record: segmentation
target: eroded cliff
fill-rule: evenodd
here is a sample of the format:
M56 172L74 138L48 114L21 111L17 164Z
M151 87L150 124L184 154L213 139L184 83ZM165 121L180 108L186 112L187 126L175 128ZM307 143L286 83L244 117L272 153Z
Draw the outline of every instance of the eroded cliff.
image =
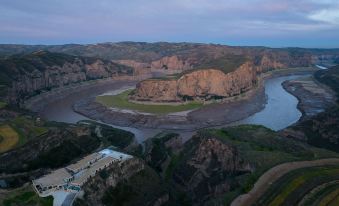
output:
M215 99L219 99L232 96L237 95L250 89L256 84L257 80L255 66L250 62L246 62L232 72L226 73L218 69L201 69L192 71L184 74L180 78L162 79L150 79L140 82L137 86L136 90L131 99L139 101L168 102L179 102L187 100L202 99L206 100Z
M7 97L10 103L18 101L39 93L44 90L49 90L53 88L89 80L100 79L114 76L125 75L133 75L133 68L113 62L95 58L81 57L66 55L67 54L52 53L44 51L40 51L25 55L18 55L0 60L0 65L1 69L0 74L0 79L1 91L3 91Z

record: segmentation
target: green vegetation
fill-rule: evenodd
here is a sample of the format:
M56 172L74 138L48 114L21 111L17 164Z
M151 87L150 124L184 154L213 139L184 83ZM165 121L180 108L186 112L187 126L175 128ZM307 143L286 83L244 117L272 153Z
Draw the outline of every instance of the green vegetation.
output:
M287 174L282 177L277 181L272 184L268 190L259 200L256 204L259 205L270 205L274 206L283 205L295 205L299 202L314 188L320 185L334 180L338 180L339 176L339 166L324 166L320 167L304 168L295 170ZM330 195L332 191L336 191L338 189L338 185L330 188L331 190L324 193L317 197L320 199L313 199L314 202L309 205L319 205L317 204L313 204L319 200L322 200ZM336 194L332 199L339 195L337 192Z
M126 91L121 93L117 95L97 96L96 101L102 104L107 107L113 107L121 109L126 109L135 110L139 112L142 112L158 114L164 114L184 111L196 109L202 107L202 103L195 102L191 102L186 104L178 105L150 105L133 103L128 101L128 96L132 90L128 90Z
M4 198L0 197L0 205L7 206L52 206L53 204L53 198L54 197L50 196L43 198L39 197L33 190L30 185L28 185L18 189L7 193Z
M15 146L16 146L19 141L19 136L17 132L13 130L13 128L8 125L1 125L0 128L0 153L6 152L7 151L11 149Z
M276 132L262 126L252 125L242 125L240 126L224 128L219 130L212 129L201 131L204 136L210 137L212 136L221 140L226 144L231 145L236 147L240 157L254 167L255 169L252 173L248 173L237 176L236 178L238 182L237 186L231 189L231 191L223 195L220 200L227 206L236 196L249 191L260 176L269 169L279 164L292 161L307 160L329 157L338 157L339 155L333 152L312 147L300 142L279 136Z
M180 160L183 157L180 155L173 154L171 157L170 163L169 164L167 168L166 167L165 175L165 179L168 181L173 174L174 170L178 164Z
M47 133L48 132L48 128L44 126L44 122L37 123L32 117L28 116L18 116L18 117L6 121L6 124L2 125L0 129L0 136L2 136L2 140L0 143L0 153L7 151L16 147L17 147L21 146L34 139L35 138Z
M127 181L119 183L116 188L109 188L105 193L101 201L106 205L119 205L124 206L141 205L145 205L145 202L149 202L160 196L165 194L166 190L161 185L161 181L159 177L152 169L145 165L145 169L129 178Z
M219 130L211 130L210 132L227 143L236 146L241 156L246 160L253 163L257 168L255 173L262 173L274 166L285 162L301 160L308 160L317 158L332 157L339 157L337 154L326 150L315 148L294 140L279 136L276 132L262 126L254 125L243 125L235 127L230 127Z
M245 56L241 55L226 55L228 56L223 56L215 59L207 58L203 58L199 61L200 63L196 65L195 66L196 69L218 69L224 72L225 73L233 72L234 71L248 60Z
M133 142L135 135L131 132L120 129L114 128L110 126L96 122L87 120L83 120L85 121L81 121L77 124L81 124L90 125L91 129L100 140L103 143L104 147L112 146L112 145L118 148L123 149L128 146Z
M65 165L69 163L73 160L80 157L85 155L93 151L99 147L100 143L96 137L88 136L83 136L80 138L75 138L71 140L66 140L62 142L57 146L49 150L40 153L34 160L27 162L28 170L32 170L40 168L57 168Z
M145 142L145 157L146 161L148 164L150 166L158 172L163 172L162 164L169 158L172 158L171 162L172 161L175 155L170 147L166 147L166 143L174 138L178 138L179 135L175 133L159 133L159 134ZM167 172L167 168L165 172L166 174Z
M301 205L305 206L312 205L328 205L327 199L332 199L334 198L328 198L329 196L331 197L333 194L333 192L337 192L339 188L339 183L337 179L336 181L325 183L321 185L317 186L314 190L316 191L311 190L303 199L303 201ZM321 204L325 202L327 203L325 204Z
M106 191L102 199L102 203L103 203L106 205L123 205L127 203L128 203L135 193L132 187L126 184L124 184L120 182L121 183L118 183L116 187L109 187Z
M28 116L20 116L18 117L17 117L11 121L10 122L11 126L16 129L16 131L20 134L22 134L26 140L27 141L47 133L49 128L45 127L44 122L38 121L33 118L34 117Z
M339 119L339 108L338 104L329 108L324 112L320 113L316 116L310 119L301 122L289 128L301 132L305 135L307 143L314 146L323 148L331 150L339 153L338 131ZM327 70L320 70L315 73L314 76L317 80L324 84L328 86L337 93L337 97L339 97L339 66L335 66ZM337 100L339 103L339 98Z
M79 60L85 64L91 64L98 60L102 62L106 65L105 68L108 73L115 74L120 74L129 75L133 74L133 68L131 67L116 63L106 60L93 57L87 57L75 56L61 53L57 53L45 51L37 51L32 53L26 54L18 54L8 57L0 59L0 83L1 87L11 87L13 81L18 81L19 76L34 73L34 76L43 76L42 73L46 70L53 66L62 66L66 63L74 64L74 63L78 64ZM55 86L42 88L31 92L18 92L17 97L19 99L26 98L40 93L43 91L49 91L53 87L57 87ZM85 73L88 80L99 79L103 78L102 74L98 76ZM0 88L0 97L5 97L8 93L2 88ZM86 69L85 66L81 66L82 71Z
M334 91L336 92L338 98L337 100L339 103L339 65L338 65L326 70L321 70L317 71L314 75L316 79L322 83L327 85L328 86Z
M5 102L0 101L0 109L1 109L7 106L7 103ZM0 85L0 87L1 87L1 86Z
M247 61L249 59L242 55L230 55L229 53L229 55L216 58L207 57L205 56L200 59L198 64L194 65L194 69L185 71L181 73L177 74L169 75L163 77L159 77L153 78L151 79L162 80L169 80L174 79L174 80L178 79L184 75L198 70L213 69L219 70L225 73L226 74L234 71Z

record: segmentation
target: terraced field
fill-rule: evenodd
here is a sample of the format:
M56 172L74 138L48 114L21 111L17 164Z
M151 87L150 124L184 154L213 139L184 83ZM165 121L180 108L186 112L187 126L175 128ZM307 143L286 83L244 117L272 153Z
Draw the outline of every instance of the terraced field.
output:
M312 160L333 157L339 157L336 153L306 145L300 142L281 137L275 132L262 126L252 125L242 125L235 127L229 127L218 130L208 130L209 134L205 136L215 135L218 138L222 139L224 142L234 146L237 148L239 156L248 162L255 168L253 172L236 177L240 183L241 187L237 187L233 190L222 197L224 205L229 205L238 196L257 188L257 182L260 181L259 191L259 192L263 191L261 186L278 179L277 176L285 171L290 172L289 168L293 168L294 161L297 166L301 162L308 162L308 160ZM261 177L273 167L278 167L278 170L273 172L273 175L261 181L260 182ZM250 196L249 201L246 200L237 204L231 204L234 205L250 205L249 202L254 202ZM279 168L279 166L287 163L287 167ZM339 164L339 158L334 163ZM257 193L253 195L256 196L263 193ZM272 176L277 178L273 180ZM290 165L292 161L292 166Z
M19 116L14 119L7 121L1 125L0 126L0 153L6 152L15 147L21 146L36 137L38 137L48 132L48 128L40 125L33 119L30 117L23 116Z
M11 149L15 146L16 146L19 141L19 136L17 132L10 126L6 124L0 126L0 153L5 152Z
M328 166L321 166L306 168L298 169L288 173L283 176L273 183L263 195L259 199L254 205L267 205L274 206L287 205L285 206L294 205L338 205L339 201L339 165L330 165Z

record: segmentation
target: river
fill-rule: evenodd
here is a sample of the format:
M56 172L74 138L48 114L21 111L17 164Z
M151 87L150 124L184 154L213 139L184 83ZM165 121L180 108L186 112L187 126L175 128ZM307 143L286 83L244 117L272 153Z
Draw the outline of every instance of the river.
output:
M286 128L288 126L298 121L303 114L297 108L298 103L298 99L289 93L282 87L282 83L287 80L291 80L308 75L293 75L291 76L286 76L269 79L265 81L265 94L267 98L267 101L263 110L235 123L233 123L234 125L245 124L254 124L263 125L275 131Z
M301 116L301 112L297 109L298 99L289 93L282 87L282 83L287 80L295 79L306 75L291 75L280 77L272 78L265 81L265 92L267 99L267 101L263 110L237 122L230 124L232 125L247 124L260 124L272 129L273 130L280 130L298 121ZM69 95L62 99L49 104L40 112L41 116L51 121L57 121L71 123L75 123L81 120L86 120L87 118L73 111L72 108L73 103L89 96L96 96L105 92L109 92L113 90L120 89L121 87L131 85L129 84L120 84L115 87L111 87L96 89L92 88L91 90L83 91L77 93L73 95ZM158 129L138 129L130 127L122 127L111 125L117 128L123 129L134 133L138 142L141 142L145 139L154 135L161 131Z

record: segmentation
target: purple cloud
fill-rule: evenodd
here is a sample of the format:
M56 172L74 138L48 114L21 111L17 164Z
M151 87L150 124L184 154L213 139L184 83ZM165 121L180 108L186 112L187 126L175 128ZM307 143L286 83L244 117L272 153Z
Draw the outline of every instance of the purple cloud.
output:
M241 1L235 0L176 0L169 1L155 0L100 0L96 1L88 0L53 0L49 1L39 0L26 1L22 0L3 0L0 6L0 43L56 44L69 43L91 43L107 41L173 41L206 42L240 45L291 46L314 47L339 47L339 4L337 0L324 0L320 1L310 0L245 0Z

